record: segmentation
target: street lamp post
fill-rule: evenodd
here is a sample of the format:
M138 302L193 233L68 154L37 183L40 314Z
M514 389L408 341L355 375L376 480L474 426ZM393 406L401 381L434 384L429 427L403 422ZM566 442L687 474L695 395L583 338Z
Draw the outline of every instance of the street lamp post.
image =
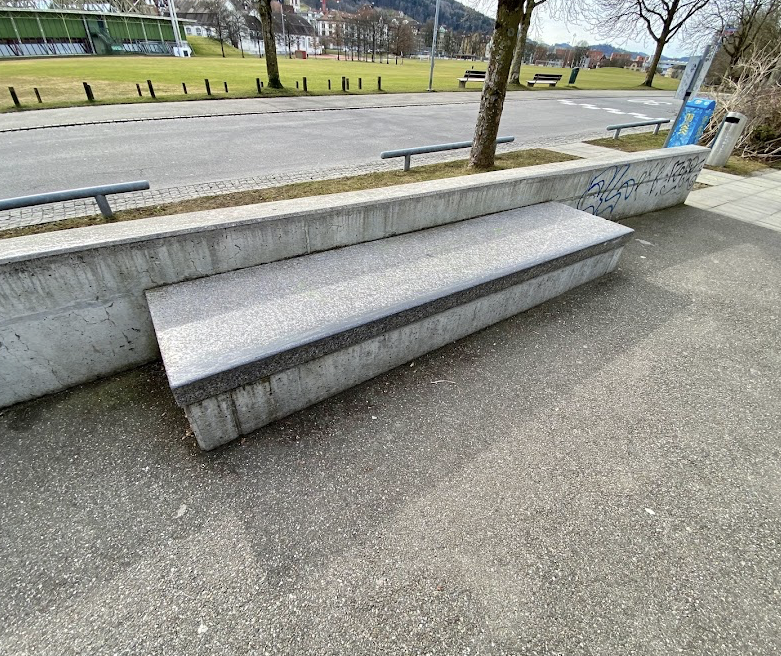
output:
M290 58L290 50L288 45L285 26L284 9L284 0L281 0L281 20L283 40L283 45L286 52L287 52L288 58Z
M178 20L174 3L174 0L169 0L169 15L171 20L176 47L175 56L184 56L182 44L179 29Z
M433 91L433 82L434 62L437 42L438 34L438 25L440 6L440 0L437 0L436 4L434 24L432 43L432 48L430 60L430 76L428 90L429 92Z

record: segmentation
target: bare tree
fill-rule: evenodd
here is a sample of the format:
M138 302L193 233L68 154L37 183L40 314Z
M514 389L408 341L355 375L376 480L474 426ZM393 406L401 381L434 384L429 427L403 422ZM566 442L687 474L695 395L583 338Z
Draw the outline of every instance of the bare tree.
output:
M261 22L265 54L266 65L270 88L281 89L283 86L280 79L276 51L276 43L274 35L271 5L271 0L258 0L258 10Z
M201 5L204 10L204 15L207 26L216 29L221 48L222 57L225 58L224 43L224 34L226 27L226 23L228 10L223 0L205 0Z
M511 65L509 83L517 85L520 84L520 71L521 65L525 51L528 34L530 27L534 10L540 5L545 3L548 0L523 0L523 12L521 21L519 25L518 35Z
M595 30L605 36L613 36L620 34L626 38L637 37L646 31L657 45L646 75L643 85L651 87L664 48L675 35L699 12L715 0L599 0L584 10Z
M524 9L524 0L498 0L495 28L493 33L491 54L487 69L469 164L470 169L488 169L494 165L496 144L495 144L507 89L509 73L518 31Z
M725 115L731 111L740 112L747 116L748 121L736 146L736 153L743 157L759 159L769 163L781 160L781 43L775 42L752 51L738 66L739 72L735 79L726 77L714 92L717 108L703 135L702 142L706 143L715 137Z
M735 31L725 36L722 42L722 49L729 58L729 68L731 72L743 58L749 58L754 51L763 50L767 44L774 42L779 43L779 23L781 19L781 0L713 0L705 11L699 13L686 30L688 36L708 38L716 31L723 33L729 28Z

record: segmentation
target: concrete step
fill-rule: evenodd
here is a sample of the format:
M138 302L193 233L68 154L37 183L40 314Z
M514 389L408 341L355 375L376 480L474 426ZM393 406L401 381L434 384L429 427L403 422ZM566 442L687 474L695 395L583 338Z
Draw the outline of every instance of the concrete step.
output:
M446 344L531 307L612 270L632 230L558 203L545 203L417 232L245 269L147 291L147 299L171 387L178 405L183 406L201 447L211 449Z

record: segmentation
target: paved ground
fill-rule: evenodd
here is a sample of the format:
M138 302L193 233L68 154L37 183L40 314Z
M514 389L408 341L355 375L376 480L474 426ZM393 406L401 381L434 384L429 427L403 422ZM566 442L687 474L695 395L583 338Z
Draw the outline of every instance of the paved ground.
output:
M0 145L0 171L4 196L16 196L130 180L149 179L153 189L169 189L225 181L316 172L345 167L365 169L377 164L381 151L408 146L472 140L480 94L455 94L411 94L385 97L389 105L378 104L377 97L320 99L314 108L312 98L265 100L177 103L198 116L55 128L44 128L4 133ZM677 105L670 92L561 92L511 93L503 111L502 133L516 136L516 146L530 147L555 142L576 141L603 133L607 124L674 115ZM177 111L171 104L158 106L129 106L125 109L82 108L84 118L124 113ZM206 110L224 103L245 103L231 115L208 115ZM15 115L0 115L0 129L20 119ZM30 113L30 120L48 121L46 111ZM58 114L54 121L65 120Z
M402 169L403 159L385 160L375 159L374 161L360 164L292 172L280 173L238 179L214 181L190 185L154 189L111 196L109 200L111 207L116 210L146 207L183 200L243 191L260 189L298 182L335 179L374 172ZM0 212L0 230L44 223L70 218L97 215L100 211L94 199L88 198L78 200L28 207ZM415 157L414 165L420 165L462 159L468 156L467 151L449 151L440 153L434 153ZM502 144L497 147L497 152L501 153L520 149L514 144Z
M208 455L198 452L157 365L5 411L0 417L0 599L0 652L10 654L552 654L585 655L647 654L764 655L781 652L781 443L781 233L698 208L682 207L626 221L637 231L617 273L470 337Z
M479 88L470 93L460 92L415 93L351 96L326 96L205 100L197 101L93 106L4 113L0 115L0 132L59 126L164 119L272 114L281 113L359 109L394 108L413 106L480 104ZM530 92L511 92L507 99L516 103L552 99L585 102L607 98L633 99L638 111L654 105L643 105L648 100L670 101L673 91L618 91L559 89L543 89Z

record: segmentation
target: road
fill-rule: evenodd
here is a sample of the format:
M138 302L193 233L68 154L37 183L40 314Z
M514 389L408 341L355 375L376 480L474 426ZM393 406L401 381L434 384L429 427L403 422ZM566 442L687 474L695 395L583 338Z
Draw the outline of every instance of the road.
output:
M472 139L480 94L457 94L377 96L230 101L51 110L0 117L0 195L7 197L135 179L147 179L155 189L196 183L376 162L381 151L401 147ZM605 125L674 115L678 105L670 92L585 92L559 91L509 94L505 106L500 133L514 135L518 144L529 146L576 140L604 132ZM50 125L79 123L96 122L59 128Z

